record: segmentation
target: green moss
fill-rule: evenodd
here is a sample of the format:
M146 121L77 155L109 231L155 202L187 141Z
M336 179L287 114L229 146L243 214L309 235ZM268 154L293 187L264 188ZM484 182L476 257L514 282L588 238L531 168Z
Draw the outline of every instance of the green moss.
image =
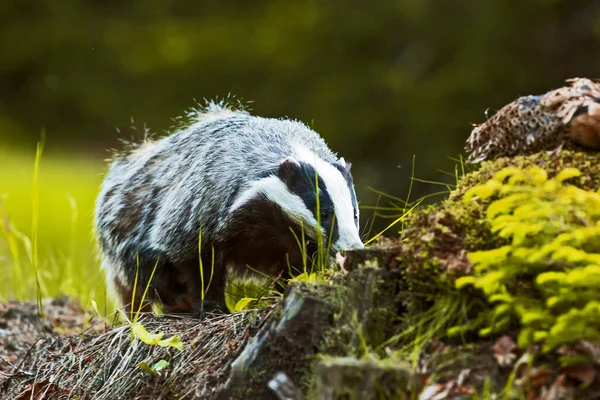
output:
M467 257L468 252L473 250L491 248L504 242L491 232L489 223L485 217L485 208L479 204L466 204L447 200L418 211L410 217L402 238L402 250L399 259L403 278L406 288L400 295L405 309L407 324L414 325L414 320L422 318L422 313L428 312L436 301L440 301L442 296L449 296L450 301L456 295L452 283L458 278L472 272L472 266Z
M360 363L367 362L370 375L378 382L380 376L388 376L368 361L377 359L385 354L378 348L393 332L393 328L398 319L397 308L397 286L400 279L399 269L388 270L380 267L387 265L383 257L373 257L370 262L365 262L358 253L356 256L363 261L346 275L337 275L330 283L338 310L334 315L331 327L323 334L319 347L319 354L311 366L311 374L307 376L307 385L313 395L308 398L321 398L316 394L319 390L319 384L324 360L335 356L337 360L344 359L351 363ZM354 368L353 371L360 375L363 371L359 368ZM373 255L382 253L366 251Z
M600 194L574 186L568 182L577 182L582 186L592 185L595 175L584 176L580 170L572 167L553 172L554 177L549 178L547 171L535 165L526 169L508 167L497 172L491 179L466 191L463 200L471 203L488 202L487 216L492 232L507 240L507 244L491 250L471 252L468 257L474 265L474 275L460 278L456 283L458 288L471 285L482 291L493 307L480 313L480 335L486 335L505 331L512 321L518 321L520 326L519 343L522 348L539 342L547 352L562 344L583 340L600 341Z
M598 154L565 150L558 154L539 153L533 155L499 159L483 163L479 170L465 175L448 198L442 202L414 212L408 219L402 237L402 250L400 258L405 279L408 283L410 292L435 295L440 290L445 290L456 278L472 272L472 266L467 257L468 252L492 249L507 243L506 239L494 234L486 217L487 208L494 198L483 199L477 202L462 202L464 194L471 188L489 181L495 173L507 167L525 168L535 165L545 170L550 178L555 177L559 171L574 166L581 172L581 176L571 179L570 184L586 190L597 190L600 185L600 158ZM429 307L427 302L411 309L415 311Z

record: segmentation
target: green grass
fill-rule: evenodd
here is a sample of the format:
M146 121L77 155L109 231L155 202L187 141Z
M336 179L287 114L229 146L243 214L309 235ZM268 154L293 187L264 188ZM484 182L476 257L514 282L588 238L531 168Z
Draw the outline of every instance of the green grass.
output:
M104 276L100 270L92 234L93 207L105 166L104 162L71 155L63 157L44 153L39 161L38 175L34 174L36 159L35 149L21 153L0 149L0 224L0 271L5 283L0 286L0 301L15 300L34 300L39 294L42 298L59 296L63 294L80 298L83 305L94 299L100 310L104 310L106 294ZM39 273L39 290L36 281L36 265Z

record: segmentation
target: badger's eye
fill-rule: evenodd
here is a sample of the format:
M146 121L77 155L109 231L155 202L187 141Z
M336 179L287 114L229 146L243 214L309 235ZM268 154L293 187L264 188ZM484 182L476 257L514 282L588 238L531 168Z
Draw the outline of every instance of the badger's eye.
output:
M358 221L358 214L356 211L354 214L354 220L357 221Z
M330 216L330 212L326 210L322 210L320 214L321 221L322 220L328 220Z

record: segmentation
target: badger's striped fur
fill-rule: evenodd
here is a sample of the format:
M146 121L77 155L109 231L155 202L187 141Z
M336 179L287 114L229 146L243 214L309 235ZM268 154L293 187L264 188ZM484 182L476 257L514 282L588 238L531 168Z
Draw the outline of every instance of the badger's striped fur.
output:
M301 228L314 246L318 231L315 182L318 176L321 232L325 242L331 234L332 252L362 245L358 230L358 208L349 165L330 150L320 136L305 125L296 121L255 117L242 110L235 110L213 103L197 114L190 126L160 140L145 143L113 162L103 184L96 204L95 225L106 275L124 304L131 301L136 270L139 263L138 287L145 287L153 268L157 265L148 300L161 302L167 312L198 312L202 309L224 309L224 286L227 272L247 273L251 269L274 275L286 273L288 262L298 267L302 265L302 253L293 234L301 238ZM212 259L212 247L215 255L213 282L201 305L200 255L208 278ZM199 235L202 247L199 253ZM309 255L315 248L309 246Z

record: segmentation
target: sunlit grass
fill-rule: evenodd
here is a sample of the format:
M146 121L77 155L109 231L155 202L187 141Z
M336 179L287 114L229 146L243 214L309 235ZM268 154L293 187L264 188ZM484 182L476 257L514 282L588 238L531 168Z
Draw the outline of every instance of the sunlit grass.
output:
M0 285L0 301L17 300L35 300L38 293L42 298L64 295L78 297L84 306L94 299L102 311L105 306L105 283L103 275L99 268L92 233L93 208L105 165L102 160L92 160L71 155L63 157L47 153L37 158L35 150L18 153L0 149L0 197L1 201L0 258L0 270L5 284ZM35 279L39 275L39 284Z
M33 267L36 286L36 297L39 315L43 317L42 291L41 291L39 263L38 242L39 214L40 193L39 192L39 168L45 142L45 131L42 131L42 137L37 146L33 175L32 198L32 216L31 235L33 244L30 252L30 261Z

